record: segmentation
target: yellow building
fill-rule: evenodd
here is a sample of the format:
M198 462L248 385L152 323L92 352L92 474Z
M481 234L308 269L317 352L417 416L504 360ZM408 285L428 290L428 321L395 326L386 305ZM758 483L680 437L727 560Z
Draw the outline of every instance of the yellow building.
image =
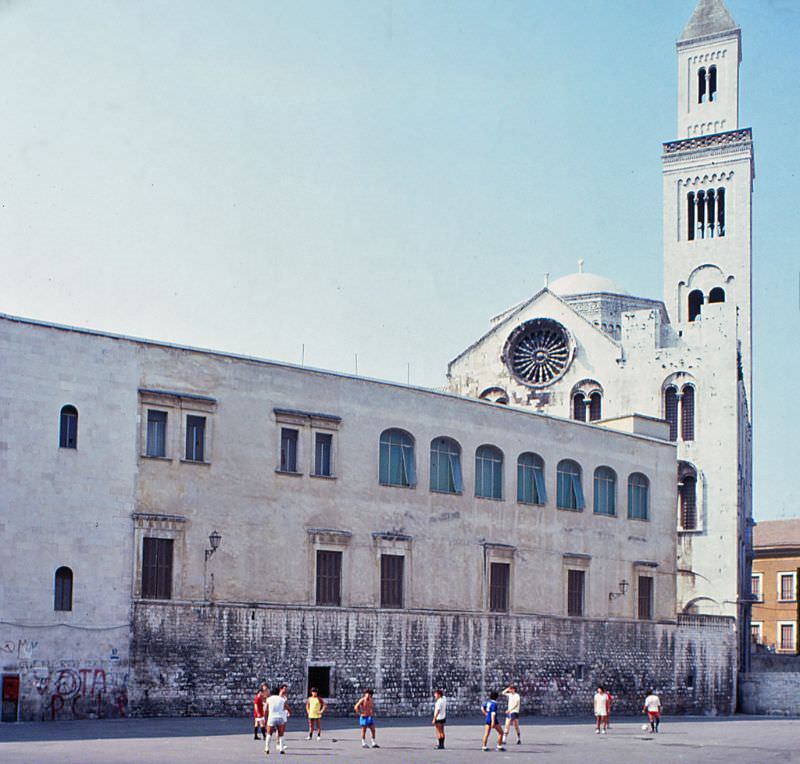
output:
M754 531L754 558L752 568L751 592L755 601L752 608L751 635L754 642L778 653L795 653L798 648L798 588L797 573L800 566L800 518L759 522Z

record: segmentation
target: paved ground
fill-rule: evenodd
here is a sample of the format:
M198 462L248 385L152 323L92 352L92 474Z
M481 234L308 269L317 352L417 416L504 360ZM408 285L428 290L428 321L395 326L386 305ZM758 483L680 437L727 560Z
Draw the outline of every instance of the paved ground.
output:
M289 726L287 755L280 757L273 752L268 759L274 764L327 764L370 761L385 764L471 764L475 762L545 762L549 764L636 764L684 762L692 764L729 764L736 761L751 764L800 764L800 720L737 716L731 719L665 718L660 735L651 735L641 730L642 719L616 719L606 736L595 736L592 721L523 720L523 745L509 745L507 752L480 751L481 721L454 719L448 726L447 751L435 751L431 726L416 719L379 720L378 750L362 750L353 720L328 719L321 742L305 740L299 721ZM266 761L261 743L255 741L246 719L192 718L188 719L148 719L0 724L0 763L7 764L156 764L188 761L197 764L241 764Z

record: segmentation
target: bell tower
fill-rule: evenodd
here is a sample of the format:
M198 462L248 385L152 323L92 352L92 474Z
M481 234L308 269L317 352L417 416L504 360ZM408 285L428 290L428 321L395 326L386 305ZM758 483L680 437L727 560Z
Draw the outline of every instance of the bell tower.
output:
M751 399L751 205L754 174L752 131L739 126L739 68L741 57L741 32L721 0L700 0L677 42L678 76L678 140L664 144L662 157L664 204L664 294L672 325L683 334L693 323L725 314L732 323L748 403ZM724 309L715 303L728 303Z

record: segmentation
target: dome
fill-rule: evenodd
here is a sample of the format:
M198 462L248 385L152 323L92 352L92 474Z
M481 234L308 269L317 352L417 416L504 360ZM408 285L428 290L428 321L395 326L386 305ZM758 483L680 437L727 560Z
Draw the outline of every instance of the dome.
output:
M580 271L560 278L548 285L549 290L555 294L562 296L592 293L607 293L625 295L630 293L616 285L611 279L595 274Z

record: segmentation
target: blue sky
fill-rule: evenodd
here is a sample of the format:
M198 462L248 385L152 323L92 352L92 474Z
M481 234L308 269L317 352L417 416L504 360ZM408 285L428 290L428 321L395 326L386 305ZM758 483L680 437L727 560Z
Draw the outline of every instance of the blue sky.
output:
M554 278L575 270L577 259L636 294L662 296L660 142L676 138L675 40L694 9L695 0L514 2L149 2L0 0L0 312L297 362L315 366L353 372L356 352L361 375L405 381L442 387L447 362L485 330L489 316L537 291L547 271ZM761 519L799 514L784 486L794 467L790 389L799 375L800 265L797 254L797 185L800 3L789 0L728 0L727 6L743 30L741 122L754 128L756 159L754 230L756 516Z

